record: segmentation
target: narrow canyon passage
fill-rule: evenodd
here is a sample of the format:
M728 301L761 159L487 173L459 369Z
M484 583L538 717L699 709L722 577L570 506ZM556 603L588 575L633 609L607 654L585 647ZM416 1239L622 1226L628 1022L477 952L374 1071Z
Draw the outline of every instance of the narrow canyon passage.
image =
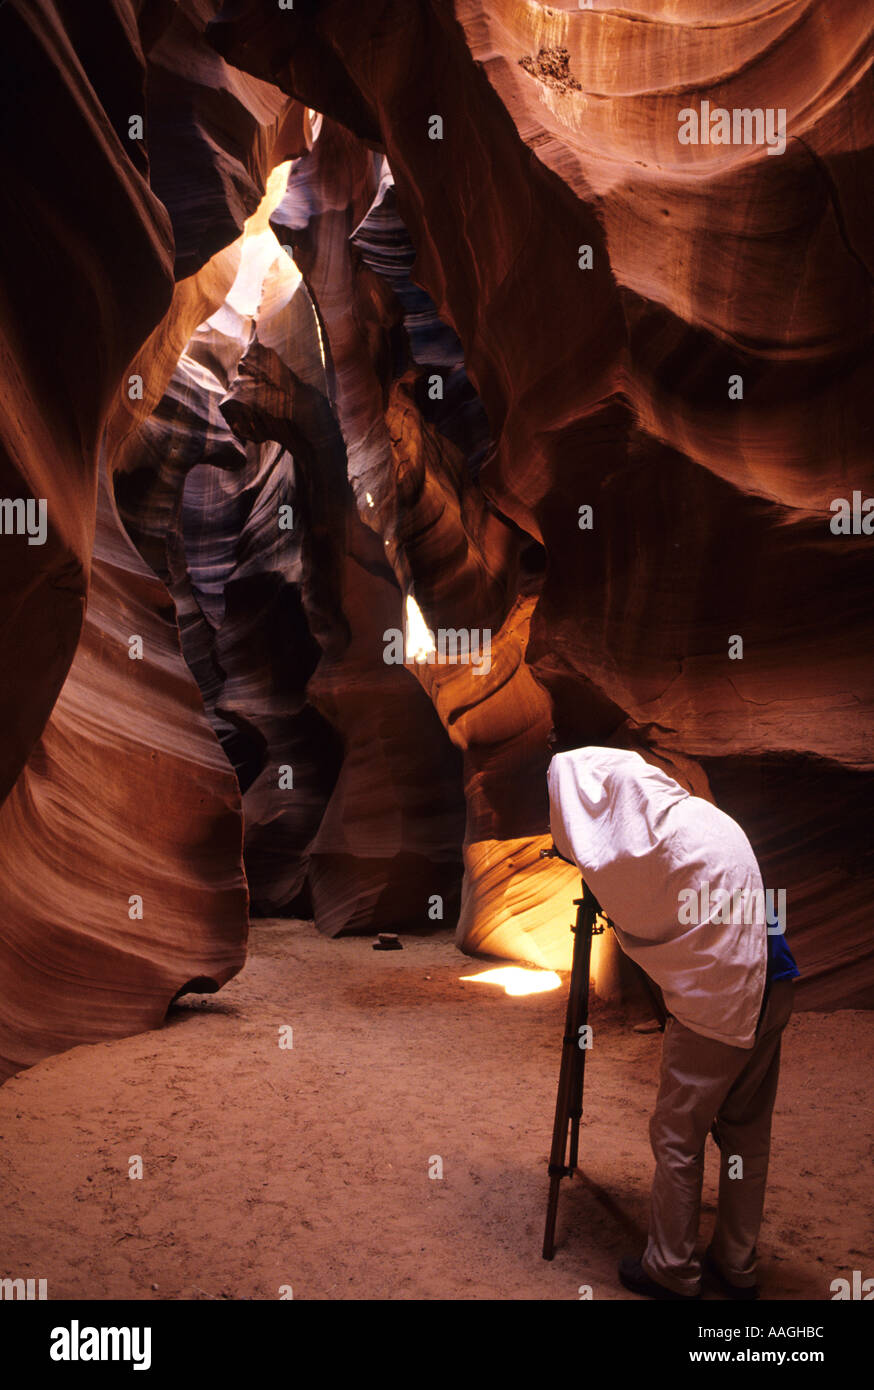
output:
M615 1261L644 1237L652 1165L646 1126L658 1071L660 1035L635 1033L620 1010L593 1003L595 1038L587 1069L580 1179L563 1191L556 1258L549 1264L539 1256L565 990L512 998L493 985L462 982L492 966L460 957L447 931L405 940L403 951L375 952L367 939L326 940L307 922L275 920L256 925L247 966L219 995L186 998L158 1031L110 1043L77 1047L14 1078L0 1091L0 1179L5 1196L4 1247L9 1266L47 1279L49 1298L277 1300L284 1285L296 1299L579 1299L582 1284L600 1301L632 1298L615 1280ZM789 1024L774 1127L772 1173L761 1240L763 1298L823 1300L833 1277L858 1266L872 1246L874 1211L870 1181L874 1014L860 1011L796 1015ZM709 1140L702 1231L713 1223L717 1153ZM142 1158L142 1178L129 1177L133 1156ZM292 1047L279 1048L280 1029L290 1027Z
M231 1339L255 1364L271 1336L287 1374L288 1303L404 1301L601 1301L598 1337L651 1375L663 1346L681 1361L711 1329L742 1318L749 1361L775 1303L815 1304L833 1339L821 1351L833 1381L850 1346L837 1302L874 1300L874 660L874 29L871 0L134 0L0 0L0 1296L58 1323L57 1361L129 1360L138 1323L155 1336L155 1375L195 1342L205 1379ZM498 969L524 972L521 994L485 978ZM103 1355L110 1330L129 1337L125 1356ZM666 1301L679 1316L646 1339Z

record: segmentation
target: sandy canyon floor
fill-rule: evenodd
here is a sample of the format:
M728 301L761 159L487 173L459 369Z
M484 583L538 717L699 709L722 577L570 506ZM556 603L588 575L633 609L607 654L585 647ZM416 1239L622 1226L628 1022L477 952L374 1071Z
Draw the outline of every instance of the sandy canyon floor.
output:
M494 964L461 956L447 932L405 940L403 951L376 952L369 938L326 940L309 923L268 921L254 926L247 968L218 995L188 997L173 1008L163 1029L112 1043L77 1047L11 1079L0 1091L0 1246L4 1276L47 1278L49 1298L274 1299L289 1285L295 1299L576 1299L586 1283L598 1299L632 1299L615 1278L619 1256L643 1248L652 1164L647 1129L658 1073L660 1035L635 1033L623 1012L592 1001L594 1044L588 1060L581 1152L584 1177L562 1185L556 1258L548 1264L539 1255L566 989L514 999L496 987L459 981ZM874 1190L871 1182L874 1013L796 1014L787 1030L775 1122L768 1206L760 1244L763 1299L829 1299L831 1280L857 1268L874 1275ZM702 1234L706 1240L715 1210L717 1154L709 1140ZM142 1157L143 1179L127 1176L133 1155ZM291 1026L292 1048L279 1048L280 1028Z

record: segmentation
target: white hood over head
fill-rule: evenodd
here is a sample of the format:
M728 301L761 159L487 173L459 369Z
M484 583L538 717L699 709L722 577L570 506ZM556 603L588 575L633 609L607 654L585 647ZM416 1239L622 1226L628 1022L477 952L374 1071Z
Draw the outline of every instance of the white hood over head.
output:
M632 751L590 747L555 755L548 770L551 833L559 853L577 864L585 881L614 925L620 946L661 988L669 1012L690 1029L730 1045L752 1047L764 990L767 958L767 927L763 913L745 911L746 904L765 900L760 870L748 838L733 819L705 800L692 796L671 777ZM702 911L680 910L689 900L691 889ZM736 904L733 911L725 907L726 895Z

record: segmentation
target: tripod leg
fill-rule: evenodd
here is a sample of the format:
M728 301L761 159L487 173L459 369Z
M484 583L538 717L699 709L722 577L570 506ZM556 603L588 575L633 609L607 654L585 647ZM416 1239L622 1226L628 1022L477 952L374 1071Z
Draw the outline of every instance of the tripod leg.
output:
M582 1109L585 1051L579 1048L579 1027L587 1016L592 928L599 909L597 902L584 884L584 897L576 901L578 910L574 933L574 948L552 1143L549 1166L550 1190L543 1247L543 1258L552 1260L554 1253L554 1238L560 1179L574 1171L576 1164L579 1125ZM571 1163L566 1165L566 1155L570 1127Z
M591 925L584 927L584 939L581 945L583 957L581 972L584 983L580 993L578 1011L574 1026L574 1030L577 1040L573 1064L570 1091L570 1112L569 1116L570 1136L569 1175L573 1175L577 1167L580 1125L582 1116L586 1050L580 1048L580 1029L588 1023L588 1001L592 934Z
M560 1175L556 1174L551 1177L542 1255L544 1259L551 1260L554 1256L554 1237L559 1195Z
M572 1014L573 974L569 998L557 1096L552 1145L549 1164L550 1189L543 1246L543 1258L552 1260L554 1253L554 1233L557 1213L560 1179L566 1174L565 1155L567 1142L570 1101L571 1072L574 1060L569 1051L568 1036Z

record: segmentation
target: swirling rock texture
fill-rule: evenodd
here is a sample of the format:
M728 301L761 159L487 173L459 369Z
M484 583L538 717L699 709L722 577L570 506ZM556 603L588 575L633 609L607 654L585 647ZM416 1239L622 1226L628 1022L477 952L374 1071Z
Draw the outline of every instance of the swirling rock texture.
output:
M502 924L512 915L516 940L511 954L546 964L566 961L568 875L542 866L537 853L544 839L524 834L531 801L542 801L543 753L549 722L549 701L524 664L528 625L542 568L540 547L487 503L476 481L483 458L491 447L487 422L464 370L461 344L440 320L432 300L409 279L414 250L396 207L391 172L382 158L337 124L326 119L312 153L292 163L286 194L270 220L279 237L291 250L316 304L329 348L337 416L346 443L347 469L360 516L379 537L403 595L438 633L473 628L475 644L488 646L473 667L434 659L408 663L425 688L450 739L463 753L467 819L464 892L458 939L464 947L506 953ZM429 902L435 893L445 906L455 895L453 878L434 866L426 879ZM421 788L419 812L441 792L433 769ZM506 865L512 849L513 888L490 874L495 861ZM370 664L379 659L385 634L379 625L371 633ZM403 630L407 616L397 603L385 629ZM513 779L517 794L509 803L504 789ZM318 685L324 699L329 672L323 671ZM420 919L409 901L406 923Z
M9 2L0 8L0 88L5 132L2 231L4 274L0 312L4 385L0 407L0 491L7 500L46 499L46 540L34 546L4 523L0 546L3 740L0 764L0 1076L83 1040L112 1037L158 1024L172 998L188 986L214 990L243 964L247 925L247 891L241 863L242 826L237 783L206 721L199 692L182 658L174 608L165 589L137 555L118 517L105 470L123 460L137 422L161 396L187 338L228 293L238 252L228 249L173 291L174 218L150 188L149 140L129 139L130 117L144 112L149 52L173 14L167 7L100 0L85 12L69 4ZM263 191L253 179L269 167L288 103L276 90L242 74L236 102L225 102L218 128L197 107L196 82L187 117L206 137L200 173L216 198L213 160L227 172L253 133L246 93L270 94L270 127L256 111L259 156L246 157L229 215L237 233ZM142 402L127 372L142 373ZM194 179L186 193L197 203L201 185ZM104 469L97 467L105 432Z
M184 651L243 790L246 868L254 912L294 912L310 901L323 931L405 927L427 918L429 864L448 862L449 889L441 882L444 910L451 912L460 877L461 805L458 773L430 704L407 674L381 660L381 632L401 613L401 593L377 541L357 519L346 479L346 449L325 395L327 379L317 318L299 273L266 226L272 195L248 225L237 280L221 309L194 334L157 409L140 432L142 452L116 482L125 521L142 554L169 586L179 611ZM279 526L281 508L291 509L291 528Z
M253 911L277 912L288 910L303 888L306 868L300 853L316 832L334 780L330 771L338 759L335 734L305 701L304 690L320 653L307 625L300 598L300 546L295 532L280 528L281 507L295 507L293 464L279 444L243 445L233 435L220 408L255 331L255 314L266 277L271 276L286 302L300 286L300 278L266 226L266 209L260 226L255 218L248 225L236 279L222 306L191 337L160 403L139 432L139 451L129 450L126 471L115 479L124 522L142 555L168 586L176 604L184 653L200 687L210 719L236 772L242 793L246 830L244 850ZM294 787L282 790L282 768L293 768ZM315 340L315 320L309 307L310 337Z
M693 8L671 16L500 3L338 3L278 15L246 3L214 21L207 34L224 56L316 107L388 156L401 213L417 251L415 274L463 344L466 368L487 410L495 444L478 477L489 503L546 548L546 572L531 622L528 664L549 693L563 740L629 740L703 785L752 832L767 882L788 890L790 935L806 976L799 997L808 1004L871 1002L874 962L865 922L872 867L862 806L871 802L870 540L830 532L832 500L872 491L868 456L872 242L863 199L871 164L871 31L864 7L811 5L719 7L703 29ZM679 143L679 113L704 99L719 107L785 110L788 139L778 157L763 147ZM495 831L522 804L533 834L542 826L543 804L510 776L489 807ZM518 955L528 944L509 921L488 943ZM476 625L474 601L455 608L455 626ZM479 826L467 846L468 859L492 838ZM489 928L468 923L467 944L483 939ZM583 506L593 507L592 529L579 527ZM743 638L743 660L728 657L736 636ZM742 398L729 395L734 375L742 377Z
M401 620L402 595L379 538L360 522L348 482L343 439L326 393L326 375L309 356L307 379L288 364L302 365L300 322L286 321L285 328L271 315L249 348L222 409L237 435L256 442L277 439L294 455L296 512L303 535L300 589L304 612L323 653L307 685L307 698L342 736L343 758L338 779L312 842L305 849L315 921L324 932L425 927L457 910L463 818L459 770L430 702L404 669L383 661L384 631ZM261 331L276 347L267 349L260 340Z
M215 988L243 962L246 926L242 808L246 815L246 873L263 911L299 909L307 894L324 931L427 924L426 902L458 893L461 785L467 809L459 945L545 964L567 964L570 870L538 862L545 824L545 733L553 721L564 743L616 741L639 749L745 824L771 885L788 889L790 940L804 972L798 1001L809 1006L872 1005L874 969L866 912L871 885L871 536L832 530L832 503L870 494L871 288L872 33L863 0L736 6L618 9L487 0L346 0L278 6L213 0L9 0L0 7L0 97L5 128L0 309L0 494L10 502L46 499L46 543L30 545L6 507L1 545L0 1067L7 1072L63 1047L156 1024L170 999L194 980ZM385 633L422 613L427 628L491 634L490 664L385 663ZM786 111L786 147L679 142L679 115L713 107ZM243 233L275 167L292 160L266 210L299 268L271 254L251 277ZM291 804L275 774L287 760L302 794ZM290 536L275 527L281 497L300 515Z

